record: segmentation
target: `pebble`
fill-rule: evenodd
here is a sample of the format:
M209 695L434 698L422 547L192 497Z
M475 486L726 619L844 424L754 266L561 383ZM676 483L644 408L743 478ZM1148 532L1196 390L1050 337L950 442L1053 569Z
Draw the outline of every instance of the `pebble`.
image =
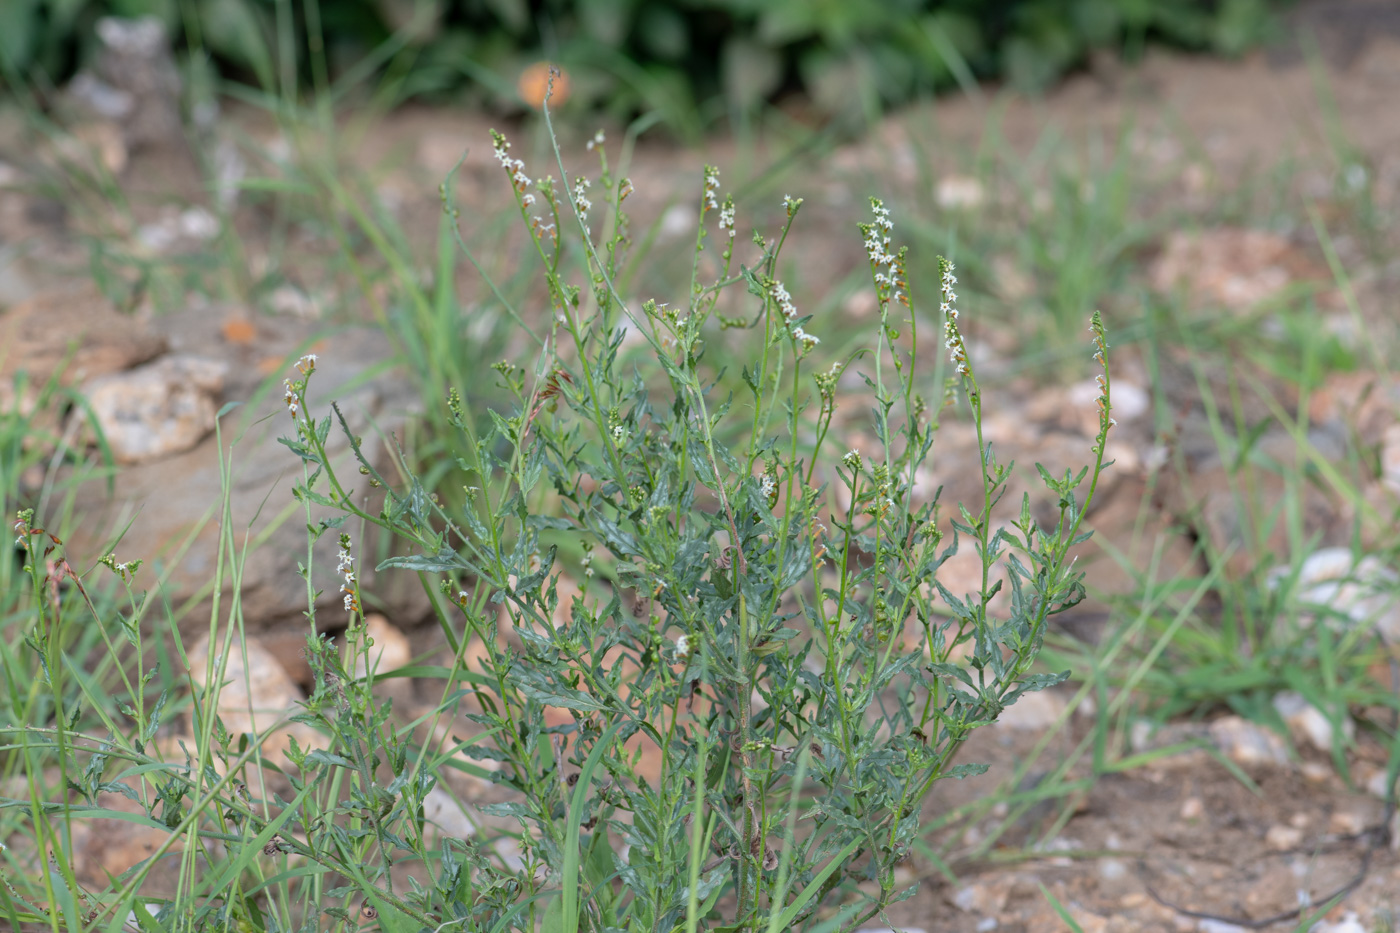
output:
M1353 911L1346 911L1339 920L1333 922L1321 921L1311 927L1310 933L1369 933L1372 928L1362 924L1357 913Z
M1233 761L1242 765L1286 765L1289 761L1287 749L1281 737L1271 731L1241 717L1232 715L1223 717L1211 723L1208 730L1212 742Z
M1010 890L1004 885L993 885L982 883L973 883L962 888L953 895L952 901L954 905L964 912L992 915L999 914L1004 907Z
M1273 706L1288 726L1291 733L1300 744L1305 741L1319 751L1331 752L1334 741L1334 725L1324 713L1296 691L1283 691L1274 697ZM1342 733L1349 741L1354 735L1355 727L1348 715L1342 721Z
M1128 870L1125 864L1120 859L1110 858L1099 861L1098 872L1101 878L1106 881L1117 881L1127 876Z
M82 389L115 460L129 465L160 459L191 449L214 429L218 401L229 365L222 361L193 356L169 356L135 369L91 380ZM74 411L79 424L85 424L85 411Z
M1388 426L1383 435L1381 447L1381 462L1382 482L1392 491L1400 495L1400 424Z
M936 199L939 207L945 210L968 210L978 208L985 200L985 191L980 181L972 176L950 175L939 179L936 188Z
M1267 831L1265 837L1266 844L1272 849L1280 852L1295 849L1301 844L1303 836L1302 830L1295 827L1275 824Z
M1328 832L1336 835L1349 836L1359 834L1365 827L1365 818L1359 813L1352 810L1339 810L1330 815L1328 826Z
M1182 804L1180 811L1180 818L1187 821L1199 819L1204 815L1204 803L1201 797L1196 796L1192 796L1185 799Z

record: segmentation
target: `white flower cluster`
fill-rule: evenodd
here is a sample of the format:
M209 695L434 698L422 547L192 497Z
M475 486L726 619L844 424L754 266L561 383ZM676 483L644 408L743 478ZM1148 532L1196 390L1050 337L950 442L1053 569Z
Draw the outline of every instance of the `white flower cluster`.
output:
M789 195L784 195L783 203L785 211L790 216L796 212L803 202L803 198L795 198Z
M510 143L503 135L496 133L493 137L493 146L495 157L511 176L512 181L518 191L523 193L525 189L532 184L532 180L523 172L524 164L522 160L513 158L509 155Z
M587 150L592 151L597 146L601 146L605 141L604 131L600 128L596 132L594 136L586 145Z
M318 357L315 353L303 355L296 364L298 370L304 375L309 375L315 370Z
M776 494L777 490L777 485L775 479L770 475L765 474L760 481L761 491L764 497L771 500Z
M732 199L727 199L720 211L719 229L723 231L727 230L730 238L735 237L735 208Z
M804 328L792 324L798 314L789 292L779 280L774 279L769 287L769 295L778 305L791 331L792 336L802 347L804 351L809 351L820 343L819 338L806 332Z
M348 534L341 534L340 539L340 548L338 556L337 573L342 576L343 582L341 589L344 599L344 610L352 613L358 611L359 605L356 594L355 585L354 559L351 554L350 546L350 538Z
M294 420L297 418L299 412L298 401L295 388L289 379L284 379L284 388L285 386L284 400Z
M715 209L719 208L717 197L719 188L719 171L716 167L707 165L705 169L704 182L704 193L703 197L705 210Z
M965 345L958 326L958 312L955 306L956 295L952 288L957 282L954 272L954 264L944 259L941 264L943 268L941 282L942 301L940 307L941 312L945 315L945 346L950 352L950 360L955 364L958 375L966 375L970 373Z
M677 659L683 661L689 658L693 648L691 636L687 634L683 634L676 640L675 651L675 655Z
M888 252L891 244L892 223L889 217L889 211L880 199L872 198L870 203L876 220L867 228L865 245L869 259L876 267L888 267L894 263L895 257Z
M585 191L592 186L588 179L580 176L576 178L574 188L573 201L582 221L586 224L588 211L592 206L592 202L586 196Z

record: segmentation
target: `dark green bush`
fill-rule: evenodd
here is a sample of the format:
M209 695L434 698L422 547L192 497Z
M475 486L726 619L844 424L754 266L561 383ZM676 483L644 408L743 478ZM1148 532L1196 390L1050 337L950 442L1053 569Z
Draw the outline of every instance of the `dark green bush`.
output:
M1083 61L1090 50L1107 47L1133 57L1149 42L1234 55L1262 39L1281 0L684 0L670 3L635 0L269 0L6 0L0 4L0 50L10 81L38 76L59 82L82 63L99 16L152 14L163 19L187 47L207 50L224 73L268 84L293 62L304 87L320 75L364 74L360 62L389 82L397 99L467 90L496 104L518 106L515 77L531 62L547 57L568 69L577 103L625 113L656 109L683 131L725 112L734 113L791 90L806 93L825 111L870 116L884 105L974 79L1002 77L1021 88L1040 88Z

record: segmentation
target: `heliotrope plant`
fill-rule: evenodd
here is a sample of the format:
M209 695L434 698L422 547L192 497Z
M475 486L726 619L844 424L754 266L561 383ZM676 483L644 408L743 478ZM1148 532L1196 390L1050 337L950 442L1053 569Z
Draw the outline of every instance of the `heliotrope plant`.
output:
M481 809L516 821L520 864L450 839L438 856L421 852L430 882L396 894L387 883L391 847L371 850L358 878L377 899L417 919L484 929L556 929L795 929L834 910L851 929L913 892L896 884L895 866L909 856L932 783L986 769L954 761L967 736L1025 694L1059 683L1067 674L1031 673L1050 617L1084 598L1071 556L1104 462L1104 443L1111 424L1105 334L1097 312L1090 326L1102 389L1091 465L1057 476L1036 465L1059 506L1054 524L1038 525L1024 494L1018 517L1003 526L992 516L1013 475L981 437L984 398L959 325L954 264L940 259L940 311L951 374L940 384L923 352L905 262L888 207L872 198L873 220L861 225L880 316L866 347L820 363L821 341L779 277L780 256L802 200L784 198L784 222L772 237L754 232L751 262L738 261L735 201L721 197L718 169L705 168L690 283L667 301L635 300L617 292L630 241L624 203L632 184L612 175L599 137L599 175L533 179L500 133L492 139L542 268L551 307L537 334L541 352L528 369L506 360L494 368L513 403L505 410L474 412L461 386L448 397L466 506L449 508L415 479L395 487L361 456L359 472L387 490L383 510L369 513L325 453L332 419L310 420L304 398L314 362L287 391L298 435L290 444L313 468L298 494L394 532L414 553L384 562L435 579L441 626L456 658L443 677L439 715L474 737L464 753L489 764L502 798ZM982 500L944 522L938 499L916 493L915 475L933 452L940 412L962 398L978 431ZM982 558L981 588L955 594L937 578L941 564L967 545ZM409 820L402 794L434 780L397 777L391 790L361 768L358 794ZM1009 599L992 612L996 563L1004 561ZM735 316L719 314L720 295L732 288L746 290ZM857 424L875 444L847 451L839 438ZM852 400L870 408L869 421L836 416ZM403 772L432 768L441 758L419 752ZM347 582L347 608L358 617L358 592ZM465 881L462 850L479 861Z

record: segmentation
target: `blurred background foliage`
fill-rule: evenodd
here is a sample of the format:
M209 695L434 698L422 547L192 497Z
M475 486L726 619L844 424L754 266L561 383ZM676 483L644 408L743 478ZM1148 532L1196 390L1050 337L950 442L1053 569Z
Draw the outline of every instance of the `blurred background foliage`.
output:
M1233 56L1268 38L1284 0L671 0L67 0L0 0L0 64L9 83L61 84L92 56L94 23L101 17L153 15L163 20L190 62L214 73L285 92L353 78L359 87L372 77L389 104L421 96L509 108L523 105L519 76L541 58L559 62L569 74L572 106L628 115L655 109L683 136L786 96L811 101L820 114L870 119L887 106L919 94L998 77L1025 91L1044 87L1103 48L1133 60L1152 42Z

